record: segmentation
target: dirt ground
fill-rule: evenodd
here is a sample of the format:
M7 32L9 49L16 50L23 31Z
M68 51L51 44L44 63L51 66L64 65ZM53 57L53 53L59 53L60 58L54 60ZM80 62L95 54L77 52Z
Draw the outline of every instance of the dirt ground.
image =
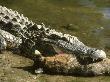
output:
M40 74L35 74L35 70L33 66L33 62L34 64L33 60L32 60L28 58L26 58L22 56L15 54L13 54L13 53L9 51L5 51L5 52L2 53L4 54L0 54L0 82L69 82L67 81L71 82L71 80L76 80L76 78L71 76L64 76L66 77L70 77L68 78L64 78L63 76L59 76L58 74L58 76L54 75Z
M109 82L109 77L105 76L107 77L99 76L101 77L79 77L71 76L55 75L41 74L37 74L36 75L35 70L33 66L33 62L34 64L33 60L30 59L20 55L14 54L13 53L9 51L5 51L5 52L2 53L4 54L0 54L0 82L106 82L104 81Z

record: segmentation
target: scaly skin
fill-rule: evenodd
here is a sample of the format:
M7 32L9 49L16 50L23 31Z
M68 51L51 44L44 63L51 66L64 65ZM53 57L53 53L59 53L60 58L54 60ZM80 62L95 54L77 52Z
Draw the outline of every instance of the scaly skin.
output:
M22 40L20 38L16 37L8 32L5 31L0 29L0 36L1 36L1 38L3 38L3 41L0 42L4 45L5 49L7 46L8 48L17 48L22 43ZM2 39L1 40L2 40Z
M94 48L89 47L85 45L80 41L77 39L77 37L69 35L70 34L64 34L53 31L52 33L50 29L49 37L43 40L47 40L46 41L54 44L66 49L67 50L68 50L76 54L76 56L85 57L89 57L95 59L100 59L98 58L102 59L106 58L106 55L104 51L102 50L101 50ZM61 37L58 37L59 36Z
M47 43L56 45L60 47L64 48L64 49L76 54L80 54L78 55L83 57L86 56L93 58L91 59L100 59L98 58L102 59L106 58L106 55L104 51L102 50L101 50L94 48L89 47L85 45L75 37L68 34L63 34L59 32L57 32L53 29L46 28L45 25L41 24L43 25L38 25L34 23L33 22L28 20L28 18L23 16L23 14L20 15L17 11L14 11L10 9L8 9L5 7L0 6L0 29L4 30L15 36L20 38L21 40L22 38L22 45L25 44L26 44L25 47L23 45L22 47L24 51L25 52L29 51L31 52L35 50L37 50L35 49L40 47L37 45L41 44L39 45L45 44ZM38 50L40 50L39 48Z

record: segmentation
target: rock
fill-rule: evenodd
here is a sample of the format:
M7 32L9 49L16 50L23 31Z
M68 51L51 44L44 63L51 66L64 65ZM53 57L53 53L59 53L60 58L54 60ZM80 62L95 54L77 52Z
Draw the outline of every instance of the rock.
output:
M75 75L90 76L105 75L110 75L110 59L107 58L101 61L98 61L94 63L88 64L82 65L84 64L79 63L76 57L72 55L68 54L59 54L54 56L48 57L43 57L44 59L41 63L43 64L43 68L46 73L57 74L62 74L71 75Z

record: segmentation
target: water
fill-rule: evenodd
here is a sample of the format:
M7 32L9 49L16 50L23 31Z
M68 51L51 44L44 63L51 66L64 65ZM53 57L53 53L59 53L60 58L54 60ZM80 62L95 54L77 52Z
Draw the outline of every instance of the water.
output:
M102 8L103 17L106 19L110 19L110 8Z
M89 8L93 7L91 8L95 7L96 7L96 6L92 0L81 0L77 1L80 2L78 3L86 7L91 7Z
M26 16L31 20L32 20L37 23L42 23L43 21L46 25L56 29L56 30L61 31L65 33L69 33L69 34L77 36L82 41L86 44L90 46L100 48L105 50L107 54L108 58L109 57L110 49L110 0L12 0L0 0L0 5L2 5L12 9L24 14ZM89 78L77 77L77 81L75 78L74 80L71 78L71 81L72 82L76 81L77 82L89 82L87 81L94 82L109 82L109 77L99 77ZM67 26L70 24L70 25L68 28ZM52 77L56 77L58 76L54 76ZM61 78L63 79L65 76ZM65 77L68 78L70 78L70 77ZM44 77L45 79L45 74Z

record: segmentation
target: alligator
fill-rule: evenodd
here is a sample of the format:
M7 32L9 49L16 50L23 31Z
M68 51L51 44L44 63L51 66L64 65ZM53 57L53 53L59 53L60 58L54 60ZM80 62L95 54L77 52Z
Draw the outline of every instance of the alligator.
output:
M97 63L97 60L103 61L105 58L106 60L106 53L102 50L95 48L94 48L87 46L76 37L68 34L64 34L53 29L46 27L43 23L41 24L37 24L29 20L28 18L23 16L23 14L19 14L17 11L13 11L12 9L5 8L7 7L0 6L0 51L2 54L2 51L7 49L18 52L27 54L28 55L32 54L31 55L35 54L36 49L37 50L42 53L43 56L46 56L43 54L57 54L59 53L55 50L54 46L56 46L66 51L70 52L79 60L78 63L79 61L82 65L82 60L87 61L85 62L91 61L88 63L85 64L95 63L94 62L95 59ZM42 57L40 55L39 57L35 59L42 59ZM52 55L47 55L50 56Z

